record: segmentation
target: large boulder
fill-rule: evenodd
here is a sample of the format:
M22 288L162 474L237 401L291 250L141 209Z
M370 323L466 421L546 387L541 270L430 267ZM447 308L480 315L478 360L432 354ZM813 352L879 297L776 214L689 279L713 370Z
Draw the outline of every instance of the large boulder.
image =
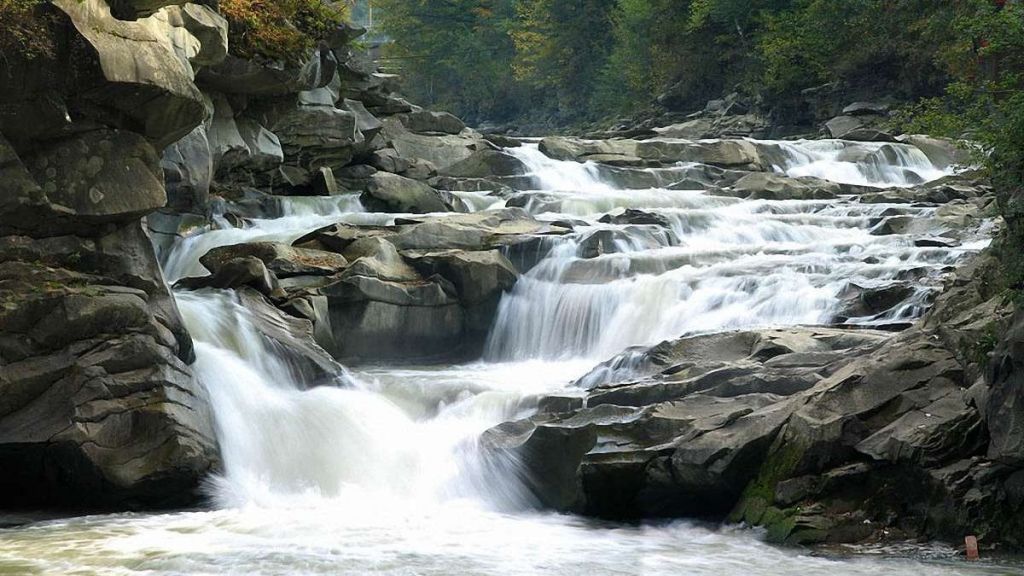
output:
M0 309L0 428L0 462L5 470L1 500L8 506L141 507L190 505L200 500L201 483L218 466L211 419L205 392L194 379L187 364L192 358L191 343L160 275L151 247L137 222L92 240L63 235L39 240L14 236L2 238L0 277L4 302Z
M78 96L95 106L94 118L143 134L160 150L183 137L204 120L206 113L201 94L193 82L194 74L189 58L202 54L203 44L184 27L173 26L162 13L135 21L119 20L111 14L109 6L102 0L56 0L53 4L67 14L76 30L91 46L102 72L103 79ZM191 11L213 20L218 18L208 7L198 6Z
M782 200L798 200L829 199L836 198L841 192L841 187L837 184L812 177L792 178L777 174L756 172L749 174L738 180L730 189L738 196L753 199Z
M419 134L459 134L467 127L458 117L446 112L437 112L425 110L419 110L404 114L398 117L409 131Z
M373 209L389 212L412 213L450 212L454 210L454 199L449 194L434 189L422 182L386 172L378 172L371 177L363 198L364 204Z
M337 61L332 51L321 47L310 58L300 65L287 65L282 63L257 62L229 55L220 65L203 68L197 76L197 81L203 88L229 94L240 94L258 96L267 96L291 94L321 88L328 85L334 77L337 69Z
M529 173L528 168L517 158L500 150L484 149L475 152L467 158L447 167L440 171L440 175L459 178L490 178L504 176L519 176Z
M11 228L33 236L75 233L92 235L103 231L106 224L123 224L134 220L165 205L167 201L159 158L147 140L138 134L116 130L97 130L79 134L37 151L20 166L16 156L10 156L7 164L14 180L16 194L9 198L16 215L28 210L43 210L38 215L41 220L8 221ZM28 180L25 168L31 171L32 181Z
M433 135L417 134L411 131L395 116L384 120L383 136L390 146L396 150L404 158L418 158L431 162L439 171L468 158L476 151L493 148L491 144L475 133Z
M199 260L209 270L215 273L226 263L237 258L256 257L279 278L285 278L293 276L324 275L332 275L346 268L348 264L347 260L341 255L333 252L293 247L286 244L267 242L254 242L224 246L212 249Z

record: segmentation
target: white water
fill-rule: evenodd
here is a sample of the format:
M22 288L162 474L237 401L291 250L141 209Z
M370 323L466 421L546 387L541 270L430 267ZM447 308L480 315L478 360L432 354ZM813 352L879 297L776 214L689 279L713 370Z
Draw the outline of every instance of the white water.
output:
M701 191L620 191L599 181L595 166L551 161L526 146L514 152L533 168L550 202L532 207L546 218L585 221L578 236L560 241L505 299L488 347L490 363L428 368L364 367L340 378L337 385L308 390L251 326L248 313L229 292L178 293L178 304L196 341L196 372L210 392L226 471L209 485L213 510L160 515L118 515L58 521L0 532L0 573L69 574L545 574L742 575L1005 574L1003 567L960 564L946 548L912 549L913 559L890 554L833 559L765 546L756 532L728 528L712 529L688 522L629 527L528 511L529 500L513 481L483 474L475 446L480 433L497 423L529 414L539 395L564 389L599 361L627 346L698 331L753 325L827 322L845 278L885 284L910 267L934 268L954 261L967 250L916 249L906 238L870 236L867 223L889 207L837 202L752 202L709 196ZM204 272L197 259L214 246L263 239L287 242L333 221L388 223L396 216L367 214L354 202L341 209L334 200L292 200L284 218L253 221L247 229L220 229L180 242L164 266L169 280ZM596 224L605 212L626 207L651 209L669 219L671 230ZM586 258L583 253L590 233L611 233L604 255ZM480 209L503 203L480 193L465 194L468 205Z

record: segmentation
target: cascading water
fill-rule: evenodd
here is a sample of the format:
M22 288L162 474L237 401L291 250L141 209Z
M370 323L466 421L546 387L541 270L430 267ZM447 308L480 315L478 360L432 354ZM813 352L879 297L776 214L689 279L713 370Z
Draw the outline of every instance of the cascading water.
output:
M895 284L912 274L922 277L936 274L978 246L955 248L918 247L905 235L873 235L871 228L890 213L926 218L936 209L880 204L859 204L849 200L743 200L688 190L617 190L602 183L590 166L551 160L530 146L511 150L532 169L534 177L548 189L535 193L545 217L569 218L590 224L578 237L568 239L520 280L512 293L503 300L487 349L488 359L561 358L588 357L598 362L634 345L650 345L679 335L750 327L831 323L841 311L843 293L849 286L882 287ZM827 141L820 143L772 143L786 160L781 169L792 175L813 174L838 182L859 183L891 175L891 185L906 185L908 172L931 178L942 174L919 152L900 152L892 165L855 163L841 156L883 158L880 146ZM917 289L892 313L846 320L849 324L876 325L912 319L921 313L929 290ZM662 227L644 224L602 225L597 220L617 207L652 211L669 224L671 235L656 234Z
M955 261L971 248L917 248L903 236L873 236L869 229L891 209L926 217L931 209L858 204L847 201L746 201L693 190L620 190L604 181L597 165L551 161L532 145L510 150L531 168L542 190L527 191L527 208L541 219L575 221L578 233L554 242L552 249L504 299L486 349L489 362L448 367L367 367L348 373L334 385L310 389L259 334L252 313L229 291L178 292L178 304L196 344L195 372L210 392L224 464L224 474L210 482L215 510L152 516L103 516L41 524L11 534L0 557L40 573L127 574L237 573L242 574L581 574L810 575L967 574L940 548L934 561L863 558L839 561L768 547L754 533L731 529L712 530L685 522L641 527L601 526L579 518L526 512L524 495L516 483L481 475L475 442L490 426L531 413L537 396L561 390L600 361L630 346L695 332L750 326L827 322L834 316L841 291L852 281L868 286L889 284L909 271L927 274ZM387 224L401 215L365 213L355 197L286 200L276 219L250 221L244 229L224 227L179 242L164 264L168 281L206 272L197 260L214 246L259 240L290 242L313 229L336 221ZM923 178L932 177L916 156L897 157L899 169L871 167L840 158L844 147L832 144L779 143L780 171L821 175L847 181L908 184L908 169ZM599 223L601 215L639 208L658 215L666 225ZM464 204L475 210L504 206L501 200L483 193L461 193ZM912 294L894 315L912 317L919 297ZM879 318L851 318L854 323L879 322ZM988 573L981 565L969 573Z

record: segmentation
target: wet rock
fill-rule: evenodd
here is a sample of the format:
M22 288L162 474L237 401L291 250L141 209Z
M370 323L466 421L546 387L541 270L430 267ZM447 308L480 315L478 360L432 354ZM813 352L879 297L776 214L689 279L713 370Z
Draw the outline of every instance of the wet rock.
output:
M529 170L521 161L509 154L497 150L484 149L475 152L467 158L452 165L440 171L443 176L462 178L490 178L498 176L517 176L527 174Z
M312 323L308 320L286 314L272 304L263 295L247 287L236 292L239 303L251 313L248 317L259 334L273 344L272 348L283 357L296 376L296 381L308 383L312 386L336 384L338 380L345 372L344 368L336 361L314 340Z
M207 269L214 273L218 272L226 263L238 258L254 257L262 261L267 268L279 279L293 276L322 275L332 275L346 268L348 264L347 260L339 254L332 252L293 247L285 244L266 242L254 242L214 248L199 260Z
M231 259L219 264L214 272L208 276L183 278L176 283L174 287L190 290L196 290L204 288L233 289L238 289L248 286L267 296L281 295L281 289L277 278L260 259L253 256L245 256Z
M829 199L836 198L841 192L840 185L813 177L792 178L768 173L751 173L738 180L732 187L732 191L739 196L751 199L786 200L798 200Z
M0 308L0 397L0 466L9 471L0 482L5 506L141 507L190 505L199 499L200 482L218 465L211 420L204 390L194 380L187 364L192 358L191 343L162 280L152 251L138 223L93 240L68 236L37 240L7 236L0 254L0 293L4 302Z
M389 212L412 213L450 212L454 210L453 198L445 192L435 190L425 183L385 172L378 172L370 177L366 191L363 197L364 204L371 208Z

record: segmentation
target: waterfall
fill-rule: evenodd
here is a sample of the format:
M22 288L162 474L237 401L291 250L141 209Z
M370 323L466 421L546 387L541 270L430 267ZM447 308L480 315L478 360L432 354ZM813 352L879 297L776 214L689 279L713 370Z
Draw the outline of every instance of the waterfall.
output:
M598 362L631 346L652 344L681 335L742 328L831 323L840 311L842 295L851 283L868 288L895 284L913 270L921 274L936 273L961 258L965 249L918 248L904 235L872 235L871 227L895 209L906 215L928 217L935 209L824 200L745 200L711 195L702 190L620 190L605 184L592 165L550 159L530 145L509 150L527 165L543 189L532 192L527 208L551 218L568 217L588 223L575 237L566 238L502 300L496 322L487 344L488 360L591 358ZM942 176L919 150L905 145L822 142L757 142L759 146L783 161L777 168L791 176L814 175L836 182L901 186ZM879 316L849 318L848 324L874 325L915 318L923 312L930 290L916 290L895 311ZM670 224L671 235L653 233L658 226L598 223L603 214L627 208L654 212Z

